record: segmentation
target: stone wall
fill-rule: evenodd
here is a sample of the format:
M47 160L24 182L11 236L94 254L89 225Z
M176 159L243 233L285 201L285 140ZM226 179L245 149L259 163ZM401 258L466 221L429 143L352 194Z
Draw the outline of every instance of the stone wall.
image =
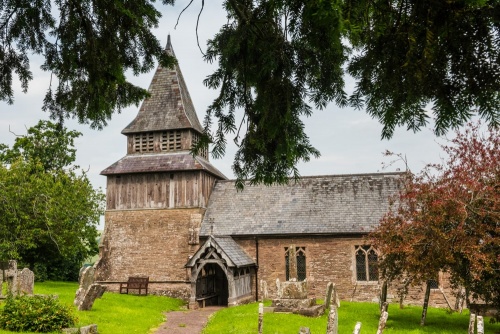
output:
M328 282L335 282L339 297L343 300L378 302L380 286L377 282L357 282L355 274L355 245L363 245L363 238L359 237L298 237L296 238L261 238L257 239L259 259L256 258L256 239L235 239L240 246L258 263L258 280L266 280L270 298L276 298L275 280L285 281L285 248L293 244L297 247L306 247L306 272L310 297L323 299ZM439 280L442 290L436 289L431 290L430 306L447 307L449 302L453 308L455 301L449 282L442 274ZM422 305L424 293L423 287L413 287L403 303ZM389 287L388 299L393 302L400 302L396 292L396 285ZM449 301L443 295L443 291Z
M161 294L188 299L190 295L189 273L184 266L200 245L196 240L204 209L194 208L180 209L109 210L105 213L106 225L100 247L101 258L96 266L96 280L100 282L108 282L107 286L110 291L118 291L120 282L125 282L129 276L150 276L150 293ZM270 299L276 297L275 280L285 281L285 248L290 246L305 247L306 255L306 272L310 297L323 298L328 282L334 282L337 287L337 293L342 300L366 301L377 302L380 289L378 282L357 282L355 274L355 261L354 252L355 246L363 244L363 237L319 237L269 238L235 238L236 242L258 263L257 280L266 280ZM430 305L441 307L454 306L455 300L447 279L442 275L439 279L441 289L431 290ZM424 287L413 287L404 301L405 304L423 304ZM395 283L389 288L388 299L398 303ZM255 300L255 277L252 277L252 295Z
M197 241L197 233L193 239L193 231L199 230L204 209L197 208L181 209L118 210L108 210L105 214L106 224L100 246L100 259L96 265L96 280L102 282L126 282L129 276L148 276L151 282L150 289L152 293L163 293L175 296L189 296L188 289L189 285L185 282L189 280L189 274L184 266L188 260L198 248L199 244L193 241ZM112 291L118 291L119 284L111 283L107 287Z

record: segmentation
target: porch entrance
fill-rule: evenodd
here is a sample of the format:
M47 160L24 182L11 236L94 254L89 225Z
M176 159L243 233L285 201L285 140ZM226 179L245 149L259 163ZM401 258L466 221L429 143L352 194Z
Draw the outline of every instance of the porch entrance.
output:
M214 263L206 263L199 273L196 282L196 299L199 307L212 306L227 306L228 304L229 293L228 288L228 280L226 275L219 265Z
M222 306L231 306L254 300L254 295L252 292L252 282L255 282L255 272L256 268L255 263L233 239L229 236L209 236L207 240L203 244L188 261L185 267L191 269L191 293L189 301L189 308L196 308L215 305Z

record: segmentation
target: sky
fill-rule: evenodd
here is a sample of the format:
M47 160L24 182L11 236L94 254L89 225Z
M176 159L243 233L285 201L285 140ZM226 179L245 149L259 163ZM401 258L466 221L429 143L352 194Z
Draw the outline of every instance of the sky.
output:
M438 143L445 139L435 137L430 126L417 133L409 132L402 128L397 130L391 140L381 140L382 126L362 110L356 110L348 108L340 109L332 103L325 109L315 111L311 117L304 119L305 130L309 137L311 144L321 152L321 157L299 165L299 171L302 176L319 175L369 173L388 171L404 170L405 164L398 163L384 170L381 164L390 162L389 158L383 156L382 152L388 150L406 155L409 167L414 172L420 171L425 164L439 162L441 153ZM158 5L163 15L158 28L153 31L163 45L166 45L167 37L170 33L173 47L199 118L203 120L206 108L217 95L217 91L206 88L201 81L214 71L216 64L205 63L196 41L196 19L201 8L201 0L195 1L182 15L176 29L175 25L178 15L189 1L178 0L175 7ZM76 142L77 158L76 164L86 171L94 187L106 189L106 177L99 175L101 171L121 158L126 154L126 137L120 133L137 115L140 106L131 106L114 115L103 130L93 130L87 125L78 124L75 120L67 120L66 126L84 133ZM41 58L32 58L31 67L35 79L30 83L28 93L22 93L19 82L14 85L15 101L12 106L0 101L0 143L12 145L16 135L23 135L29 127L33 126L41 119L48 119L49 115L41 110L42 100L49 83L50 73L40 71ZM227 20L219 0L206 1L200 19L198 32L201 49L206 50L206 41L214 35ZM211 159L212 164L230 179L234 178L231 167L236 149L234 145L229 145L224 158L217 160ZM132 82L145 88L149 87L154 71L137 77L129 77ZM346 83L347 92L353 90L353 81L347 78ZM228 136L228 143L232 143L233 136Z

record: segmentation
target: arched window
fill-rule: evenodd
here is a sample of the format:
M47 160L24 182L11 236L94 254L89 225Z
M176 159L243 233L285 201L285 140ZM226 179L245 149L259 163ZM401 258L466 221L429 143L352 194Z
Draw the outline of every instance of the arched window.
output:
M355 246L356 275L356 281L378 281L378 254L372 246L368 245L362 245L360 246Z
M306 278L306 258L305 247L295 247L295 252L297 267L297 281L304 281ZM286 280L289 281L289 280L294 277L290 277L290 273L289 248L287 247L285 248Z

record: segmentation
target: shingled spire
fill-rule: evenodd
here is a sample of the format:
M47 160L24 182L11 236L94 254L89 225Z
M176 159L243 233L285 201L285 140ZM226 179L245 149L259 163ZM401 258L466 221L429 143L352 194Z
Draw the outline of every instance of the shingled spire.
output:
M203 129L199 121L180 68L177 63L171 69L158 66L149 88L151 96L145 99L136 118L121 132L124 134L181 129L193 129L201 134ZM175 57L169 34L165 51Z
M223 174L210 164L207 150L202 151L194 158L190 150L199 140L203 129L199 121L185 82L178 63L171 68L158 67L149 87L150 96L144 100L136 117L121 133L127 135L127 155L100 173L104 175L139 173L170 172L201 171L207 172L219 179L226 179ZM169 35L165 51L171 55L175 56Z

